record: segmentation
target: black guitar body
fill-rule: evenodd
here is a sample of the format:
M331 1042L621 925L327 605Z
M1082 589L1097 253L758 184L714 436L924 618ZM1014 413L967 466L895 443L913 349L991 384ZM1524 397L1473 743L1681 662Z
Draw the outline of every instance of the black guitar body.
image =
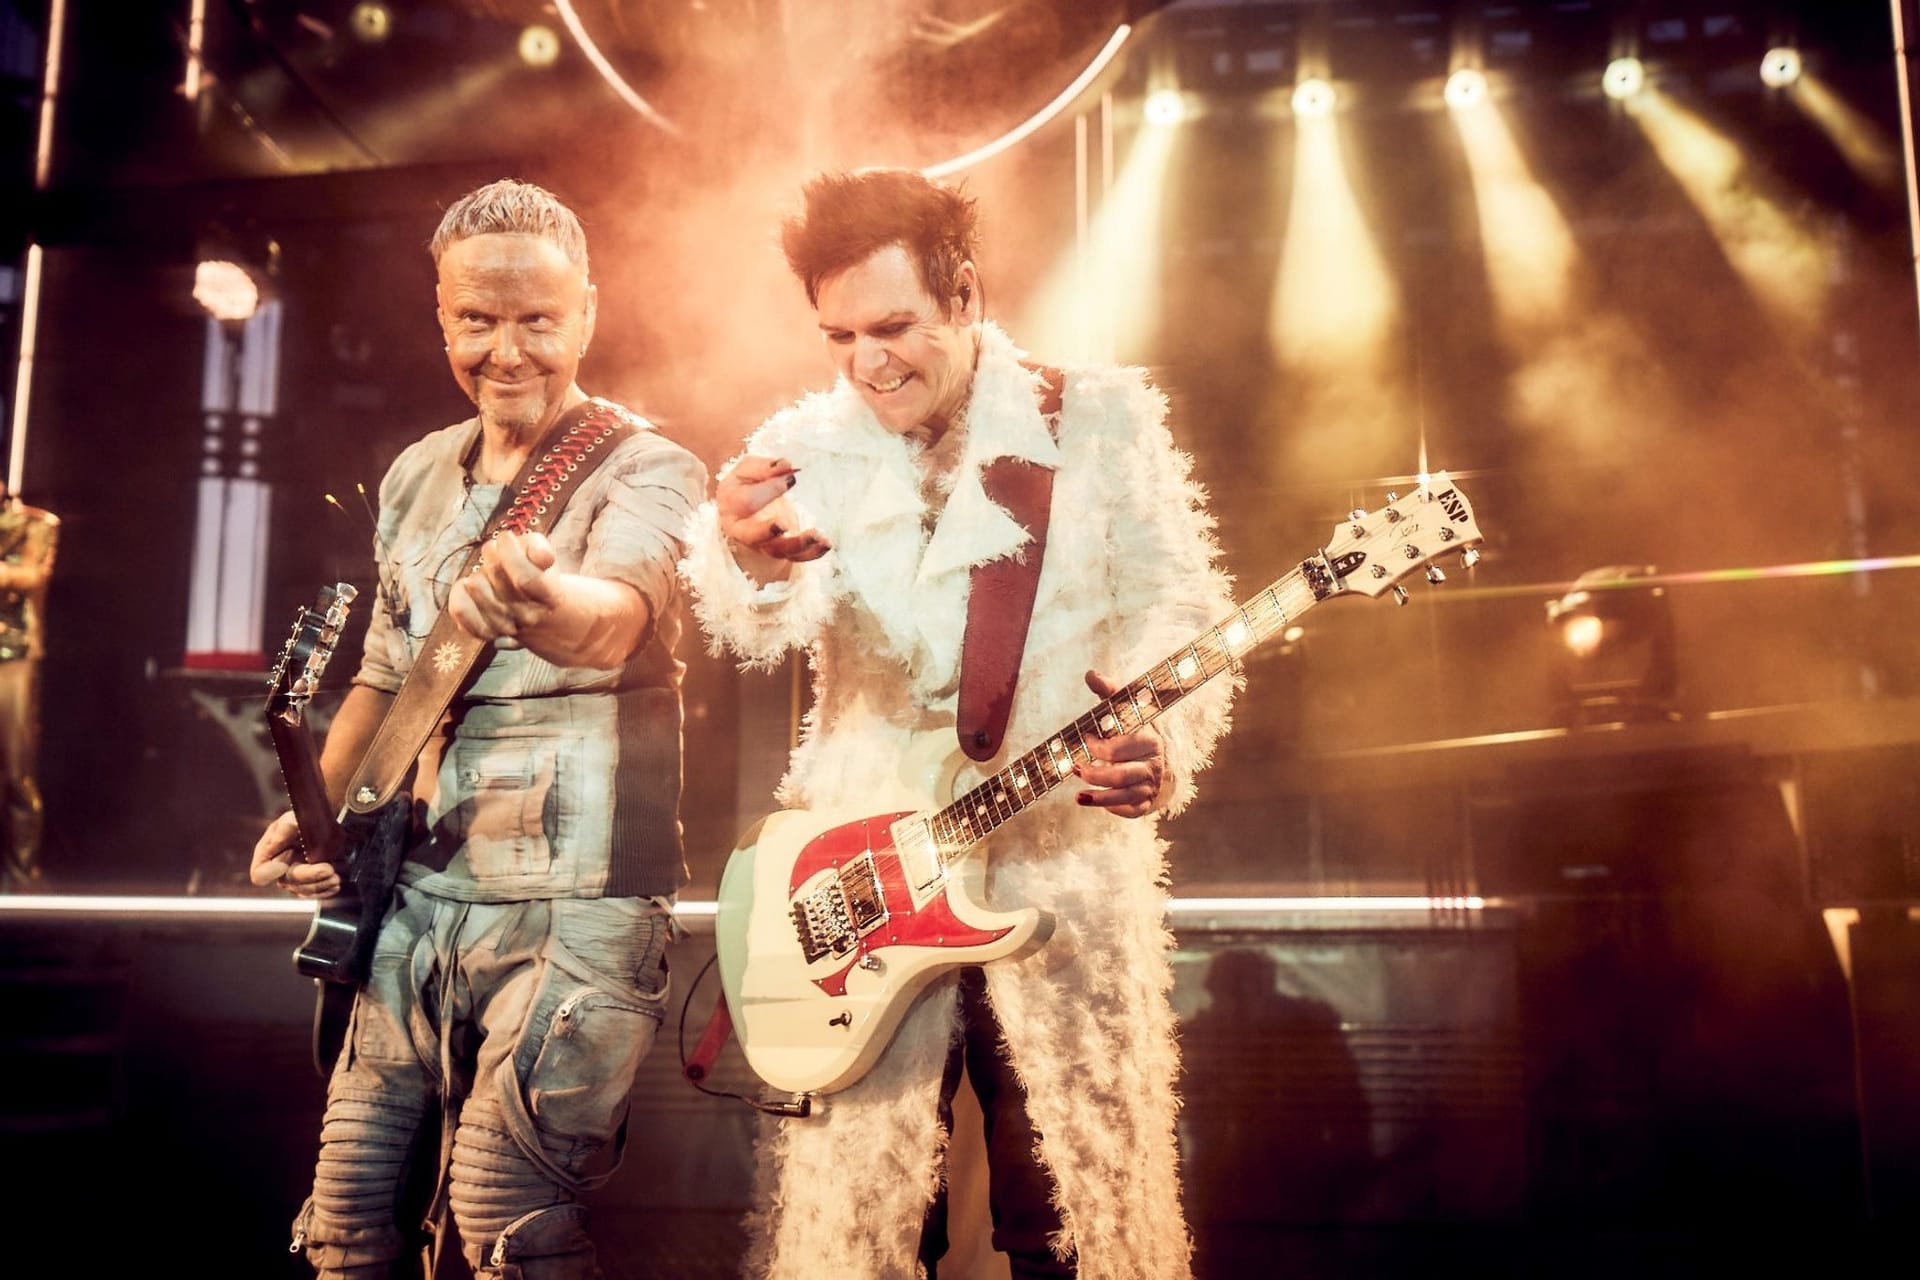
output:
M411 836L412 798L404 791L370 815L352 816L341 826L346 853L342 892L319 903L309 933L293 954L298 972L315 979L319 989L313 1040L314 1061L321 1074L328 1075L344 1041L353 997L368 975L372 953Z

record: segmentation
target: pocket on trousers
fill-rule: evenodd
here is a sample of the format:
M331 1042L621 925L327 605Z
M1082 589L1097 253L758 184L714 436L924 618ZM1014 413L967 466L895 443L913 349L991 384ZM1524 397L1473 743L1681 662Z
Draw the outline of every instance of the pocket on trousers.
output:
M596 1150L611 1140L625 1112L628 1095L641 1061L656 1036L657 1015L600 987L571 985L556 969L549 968L547 988L537 1001L527 1031L537 1042L520 1048L533 1051L531 1065L523 1078L526 1104L538 1130L546 1137L564 1139L577 1155ZM561 996L554 988L559 985L572 986Z

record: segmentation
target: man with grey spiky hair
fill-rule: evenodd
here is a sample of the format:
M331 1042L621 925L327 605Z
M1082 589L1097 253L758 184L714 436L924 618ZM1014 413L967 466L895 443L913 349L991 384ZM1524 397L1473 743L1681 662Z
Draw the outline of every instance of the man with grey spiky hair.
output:
M320 762L332 802L351 804L363 788L409 676L465 671L437 626L443 614L482 649L413 763L406 853L333 1064L313 1192L296 1219L294 1242L322 1278L371 1280L423 1245L410 1228L432 1223L431 1259L450 1219L478 1280L581 1280L600 1275L579 1197L620 1163L628 1092L663 1014L673 898L686 879L677 811L681 782L680 625L675 569L686 519L706 494L701 462L626 409L584 393L576 377L595 330L596 298L580 219L547 190L506 179L473 191L450 206L429 245L437 268L437 313L452 374L477 413L404 449L383 480L375 544L379 583L360 668L327 736ZM329 899L344 886L338 867L300 859L297 824L286 814L272 822L253 853L252 878L304 898ZM484 533L493 516L597 449L601 455L542 531ZM408 1187L433 1186L428 1204L409 1203Z

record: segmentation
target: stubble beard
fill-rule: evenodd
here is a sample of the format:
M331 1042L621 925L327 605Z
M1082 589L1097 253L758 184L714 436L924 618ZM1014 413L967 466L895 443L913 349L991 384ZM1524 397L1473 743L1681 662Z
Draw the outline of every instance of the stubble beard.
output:
M476 403L484 426L505 437L508 442L519 443L532 436L549 407L545 396L535 400L516 398L504 405L497 402L491 403L484 396Z

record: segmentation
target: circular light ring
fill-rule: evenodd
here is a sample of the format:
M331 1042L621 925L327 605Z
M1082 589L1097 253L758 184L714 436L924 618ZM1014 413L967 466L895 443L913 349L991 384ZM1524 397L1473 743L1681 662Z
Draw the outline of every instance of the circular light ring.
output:
M587 32L570 0L553 0L557 12L568 31L589 61L607 84L642 117L668 133L677 135L680 131L675 125L636 92L612 66Z
M1099 75L1114 58L1131 33L1131 25L1121 24L1084 69L1049 103L1013 129L978 148L943 162L925 167L920 171L928 178L938 179L970 167L1004 151L1033 133L1064 111Z
M1296 115L1304 117L1324 117L1332 112L1337 102L1337 95L1332 85L1323 79L1313 78L1301 82L1297 85L1292 96L1292 107Z
M1488 85L1484 73L1475 68L1462 68L1450 74L1443 91L1444 99L1451 108L1464 109L1477 105L1487 99Z
M1763 83L1772 88L1782 88L1789 87L1800 79L1803 71L1803 62L1798 50L1788 47L1777 47L1768 51L1761 63L1760 73Z
M1144 102L1143 115L1149 123L1160 126L1171 126L1179 123L1185 114L1185 104L1181 94L1177 90L1161 89L1150 93Z
M943 162L922 168L921 172L929 178L941 178L974 165L1013 146L1060 114L1111 62L1132 31L1130 24L1121 24L1084 69L1053 100L1013 129L980 147ZM633 89L606 58L586 30L570 0L553 0L554 6L568 32L606 83L642 117L669 134L677 135L682 131Z
M1607 96L1616 100L1624 100L1632 97L1644 89L1646 82L1646 71L1643 63L1636 57L1615 58L1607 67L1603 75L1602 86Z

